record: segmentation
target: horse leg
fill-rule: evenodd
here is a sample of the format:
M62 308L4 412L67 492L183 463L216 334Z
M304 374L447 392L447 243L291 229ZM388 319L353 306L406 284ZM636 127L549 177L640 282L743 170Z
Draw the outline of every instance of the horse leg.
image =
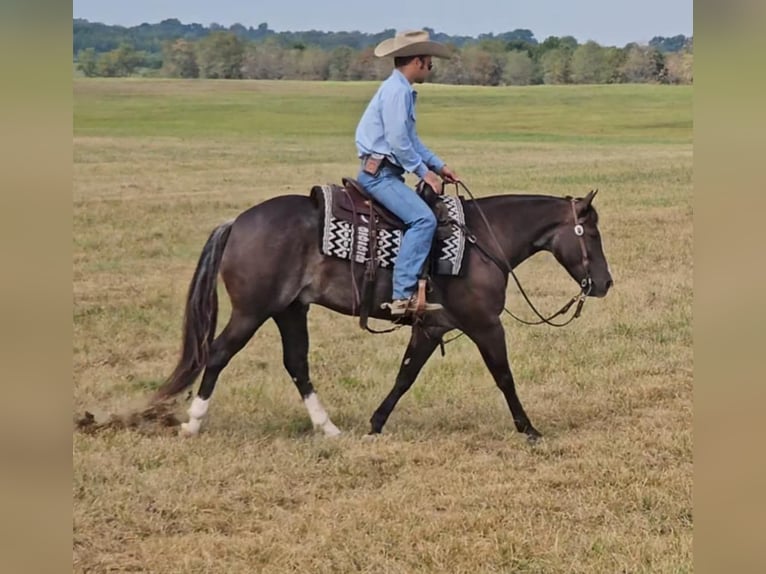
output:
M516 427L519 432L526 434L529 442L533 443L542 436L532 425L516 393L514 380L508 360L503 325L498 321L487 328L477 329L467 334L478 347L484 361L498 386L503 393L512 415Z
M400 366L394 386L387 396L376 410L370 419L371 427L370 434L379 434L398 401L411 388L421 369L438 345L444 332L433 333L433 331L428 334L421 328L415 326L412 330L412 334Z
M193 436L199 432L202 420L205 416L208 410L210 398L214 390L218 377L234 355L243 348L257 330L263 323L265 319L251 315L244 315L233 309L229 322L221 333L212 343L209 356L197 396L193 400L188 412L189 422L181 424L181 433L187 436Z
M309 378L308 356L309 342L307 320L308 306L298 301L294 301L288 308L273 317L281 334L283 345L283 359L284 365L296 386L303 400L315 429L321 429L326 436L337 436L342 432L333 424L318 397Z

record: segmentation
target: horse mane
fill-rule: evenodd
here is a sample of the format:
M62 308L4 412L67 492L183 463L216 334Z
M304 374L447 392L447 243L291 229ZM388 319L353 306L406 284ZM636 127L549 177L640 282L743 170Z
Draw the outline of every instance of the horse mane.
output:
M475 201L481 204L486 203L488 207L496 207L491 204L496 204L497 208L501 205L506 206L510 204L522 203L531 207L541 207L556 203L563 204L567 204L576 198L570 195L562 196L557 196L541 194L500 194L476 198ZM591 219L594 223L598 224L598 214L592 205L588 208L586 219Z
M565 196L565 197L541 194L497 194L495 195L480 197L476 198L477 201L482 200L501 200L505 201L509 200L522 201L559 201L570 200L572 196Z

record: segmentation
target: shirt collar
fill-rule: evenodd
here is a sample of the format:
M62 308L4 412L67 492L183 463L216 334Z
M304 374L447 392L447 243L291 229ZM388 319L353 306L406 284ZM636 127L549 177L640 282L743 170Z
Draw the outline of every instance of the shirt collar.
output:
M396 78L400 82L408 88L412 94L413 98L413 103L417 98L417 92L414 87L409 81L399 70L395 68L392 73L392 76Z

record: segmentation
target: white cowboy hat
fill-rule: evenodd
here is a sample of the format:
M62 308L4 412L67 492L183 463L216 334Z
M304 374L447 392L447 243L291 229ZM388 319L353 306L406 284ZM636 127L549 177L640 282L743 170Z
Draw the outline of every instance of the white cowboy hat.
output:
M374 51L374 55L378 57L431 56L448 59L451 57L450 50L444 44L430 40L429 32L422 30L416 31L408 31L397 33L394 38L385 39L377 45Z

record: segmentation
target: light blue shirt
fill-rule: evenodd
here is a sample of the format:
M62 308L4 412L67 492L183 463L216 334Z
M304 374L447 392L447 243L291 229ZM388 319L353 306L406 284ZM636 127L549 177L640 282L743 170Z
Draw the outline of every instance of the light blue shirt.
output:
M355 139L359 157L372 154L384 155L394 163L422 178L429 168L439 173L445 163L423 144L418 137L415 128L416 119L415 108L417 93L403 74L395 69L389 77L380 86L368 105L357 126Z

